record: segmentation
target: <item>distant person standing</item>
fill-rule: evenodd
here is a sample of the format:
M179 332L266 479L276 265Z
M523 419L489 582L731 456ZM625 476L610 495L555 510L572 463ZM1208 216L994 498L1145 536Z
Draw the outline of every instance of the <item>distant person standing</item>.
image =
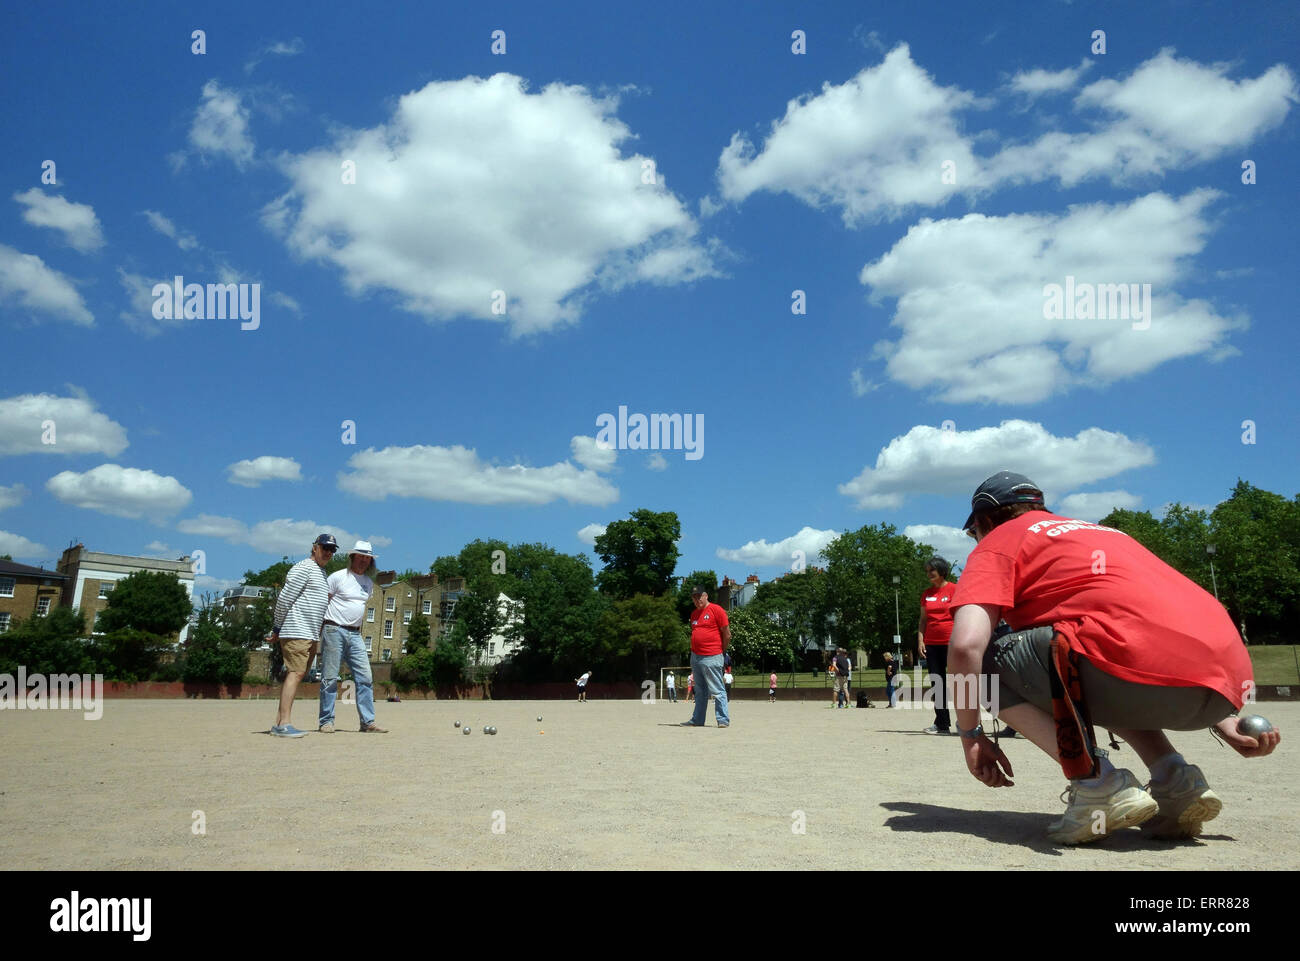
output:
M778 683L778 676L774 671L769 678L769 699L771 703L775 703Z
M675 676L672 672L669 672L666 679L666 688L670 703L676 703L677 699L676 695Z
M727 614L721 606L709 602L707 593L703 587L698 587L691 593L695 607L691 614L691 665L696 684L693 715L689 721L683 722L681 726L704 726L706 720L708 700L715 700L715 718L719 728L729 727L727 692L723 679L724 655L731 639Z
M592 673L589 669L586 673L575 679L578 690L578 703L586 703L587 685Z
M918 655L926 660L928 673L937 685L935 692L935 722L924 732L945 735L950 733L951 720L946 698L946 667L949 642L953 627L950 605L957 585L949 581L950 565L942 557L933 557L925 564L925 571L931 585L922 593L920 619L918 630Z
M832 662L832 667L834 674L833 702L837 708L847 706L847 689L849 672L850 668L846 650L842 647L837 649Z
M688 677L688 684L686 694L687 700L692 700L694 696L694 676L693 672Z
M328 586L323 570L339 547L331 534L321 534L312 545L310 556L291 567L277 598L273 619L273 627L269 641L280 645L286 672L282 687L276 722L269 731L273 736L299 738L308 733L297 729L290 724L292 706L298 688L316 652L328 601Z
M734 687L734 677L733 662L730 653L724 653L724 674L723 676L724 684L729 700Z
M899 671L899 667L898 663L890 652L885 652L884 656L885 666L885 677L887 685L887 708L891 708L895 707L894 698L894 679L897 675Z
M368 574L375 567L375 555L370 542L357 541L350 555L348 568L336 571L327 578L329 597L321 643L321 680L319 698L318 730L322 733L334 733L334 712L341 664L346 663L356 684L355 698L362 733L388 733L375 723L373 681L369 658L360 633L366 604L373 592L373 584Z

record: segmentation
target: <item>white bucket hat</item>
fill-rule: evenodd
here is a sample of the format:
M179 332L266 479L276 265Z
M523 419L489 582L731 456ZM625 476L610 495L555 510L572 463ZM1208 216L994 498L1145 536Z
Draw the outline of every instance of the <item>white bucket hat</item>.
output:
M363 555L373 559L376 557L371 542L358 540L350 553L353 555Z

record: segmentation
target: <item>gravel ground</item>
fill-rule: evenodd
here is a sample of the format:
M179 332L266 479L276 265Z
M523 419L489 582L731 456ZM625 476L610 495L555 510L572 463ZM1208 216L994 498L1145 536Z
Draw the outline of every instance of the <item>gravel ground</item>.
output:
M834 710L820 703L735 703L732 728L680 728L687 706L630 702L416 701L377 706L388 735L359 735L352 706L340 705L340 731L291 741L267 736L275 707L270 701L110 700L98 722L71 711L4 711L1 715L0 862L12 869L465 868L946 869L1294 869L1300 866L1300 838L1288 828L1300 783L1296 752L1285 740L1271 758L1246 761L1202 732L1173 735L1175 745L1203 770L1226 807L1200 840L1176 843L1148 840L1135 828L1099 844L1063 849L1044 840L1046 825L1062 811L1060 770L1023 738L1006 747L1017 775L1015 788L991 791L967 774L955 739L921 734L933 715L909 710ZM1300 730L1300 702L1259 705L1284 732ZM313 726L315 702L298 701L293 714L300 727ZM1146 779L1146 771L1127 748L1112 759ZM457 718L474 728L469 737L452 727ZM480 733L486 723L501 729L495 738Z

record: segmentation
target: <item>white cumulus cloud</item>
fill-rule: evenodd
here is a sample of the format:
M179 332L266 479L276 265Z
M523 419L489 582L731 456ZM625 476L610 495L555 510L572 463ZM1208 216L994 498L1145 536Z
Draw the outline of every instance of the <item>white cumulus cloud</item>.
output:
M617 453L616 449L598 443L593 437L579 435L573 437L571 441L571 448L574 460L582 467L599 472L609 471L614 465L617 458Z
M243 103L239 92L222 87L217 80L209 80L202 89L202 102L196 110L188 135L189 144L203 157L214 155L227 157L240 169L246 168L254 160L254 144L249 131L249 110ZM174 163L183 164L183 154L176 154Z
M13 302L24 308L81 326L94 326L94 318L73 282L64 274L50 267L38 256L22 252L0 243L0 303Z
M796 552L801 552L805 562L810 562L821 554L822 550L832 541L839 536L839 532L832 530L819 530L806 526L796 533L782 540L770 544L765 540L751 541L738 548L732 549L717 548L716 556L723 560L755 566L790 566Z
M1212 227L1206 209L1219 194L1199 189L1178 199L1157 192L1125 203L1076 205L1064 214L968 215L956 220L922 220L880 258L864 267L859 279L871 288L873 301L891 297L898 304L891 324L902 331L900 338L875 345L890 377L912 388L935 391L940 399L952 402L1034 403L1081 383L1102 384L1141 374L1173 359L1203 354L1213 361L1232 351L1225 338L1246 323L1242 317L1221 315L1211 303L1185 296L1178 287L1193 280L1191 259L1204 249ZM1047 285L1067 286L1069 276L1078 285L1140 285L1149 285L1150 302L1141 321L1117 311L1106 319L1046 318Z
M1056 513L1073 518L1096 522L1115 509L1136 510L1141 504L1141 497L1122 490L1100 492L1083 492L1071 494L1064 497L1052 508Z
M0 530L0 554L8 554L18 561L33 559L43 560L53 553L51 549L42 544L34 542L20 535Z
M33 187L26 191L13 194L14 198L23 208L23 220L34 226L50 228L62 234L66 243L81 253L89 253L105 245L102 228L92 206L69 201L61 195Z
M607 525L593 523L585 526L577 532L577 538L582 543L594 546L597 537L602 536L607 529Z
M199 246L197 239L191 234L178 230L172 221L164 215L156 211L146 210L142 212L148 221L151 227L159 233L173 240L181 250L186 251L193 249Z
M6 486L0 486L0 510L2 510L19 505L24 500L28 493L28 490L22 483Z
M665 187L650 157L624 156L620 148L633 134L616 116L617 98L597 98L584 88L554 83L533 94L519 76L501 75L431 83L400 98L392 117L382 125L344 133L326 147L280 159L290 190L263 210L263 221L299 257L333 263L351 293L389 292L402 308L435 321L463 317L508 323L513 334L533 333L577 321L595 288L615 290L632 283L677 284L716 275L711 246L696 242L697 225L677 197ZM355 163L355 183L343 183L342 161Z
M1019 72L1012 77L1009 86L1017 92L1030 96L1036 96L1044 94L1060 93L1073 88L1083 74L1092 68L1093 60L1084 58L1077 67L1053 71L1042 69L1035 69Z
M761 151L738 132L720 155L717 174L723 198L738 203L758 191L787 192L813 207L838 207L847 226L899 216L910 205L938 205L962 188L942 181L943 164L952 161L962 183L977 164L968 140L959 133L957 115L977 103L973 93L939 85L912 60L909 47L903 43L892 50L880 64L862 70L856 77L840 85L824 84L821 93L790 100L783 118L775 121Z
M381 450L368 449L353 455L347 463L352 473L339 473L339 488L367 499L381 500L391 495L484 505L509 504L545 504L561 499L577 504L606 505L618 499L618 490L595 471L578 467L567 461L539 468L521 465L497 466L484 463L474 450L460 446L444 447L418 445L410 447L388 447Z
M261 456L254 459L246 459L229 465L226 469L229 475L228 479L230 483L248 487L259 487L264 481L275 480L297 481L302 479L300 464L291 458L268 456Z
M119 517L159 519L178 512L190 502L192 495L176 478L157 474L152 471L105 464L84 473L65 471L54 476L46 484L47 491L65 503Z
M936 555L948 561L950 565L964 564L971 550L976 546L976 542L965 534L964 529L945 525L924 524L906 526L901 533L918 544L928 544L936 551Z
M311 545L321 533L333 534L342 551L348 551L357 540L369 540L377 550L391 546L391 538L372 533L364 537L332 524L319 523L313 520L296 520L285 518L259 522L250 526L234 518L202 514L196 517L183 520L177 524L177 531L199 537L216 537L232 543L246 545L262 553L299 558L308 555Z
M891 442L878 453L874 467L866 467L856 478L837 487L840 493L855 499L858 507L869 509L898 509L909 495L945 495L962 497L966 503L981 482L1003 469L1026 475L1043 489L1048 509L1056 507L1052 498L1062 491L1109 478L1125 471L1155 464L1155 453L1147 444L1129 439L1126 435L1094 427L1080 431L1074 438L1054 436L1039 423L1008 419L995 427L984 427L967 431L945 430L920 424ZM960 525L968 511L953 521Z
M97 410L93 402L84 397L62 397L45 393L18 395L0 400L0 456L36 453L71 454L99 453L114 457L128 446L126 431L122 426Z

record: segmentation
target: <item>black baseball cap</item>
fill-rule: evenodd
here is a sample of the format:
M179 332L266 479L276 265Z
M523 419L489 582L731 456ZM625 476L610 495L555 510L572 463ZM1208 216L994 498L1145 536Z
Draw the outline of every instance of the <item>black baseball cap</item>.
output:
M337 551L339 546L333 535L327 533L319 535L314 544L326 547L330 547Z
M971 500L971 513L963 526L963 530L969 530L974 526L976 515L999 507L1024 503L1044 504L1044 497L1040 487L1024 475L1007 471L1002 471L985 480L977 489Z
M705 587L696 585L692 592L692 597L696 596L709 593Z

